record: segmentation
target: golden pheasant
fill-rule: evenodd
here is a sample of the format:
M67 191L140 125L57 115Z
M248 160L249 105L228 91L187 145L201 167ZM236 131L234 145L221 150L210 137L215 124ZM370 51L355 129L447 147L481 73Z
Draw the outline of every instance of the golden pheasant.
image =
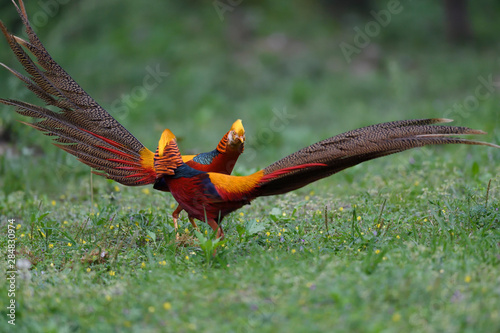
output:
M29 38L29 42L10 34L0 20L0 27L8 42L10 47L30 77L25 76L1 63L0 64L25 83L29 89L48 104L58 107L62 112L55 112L43 107L14 100L0 99L0 103L15 106L20 114L44 120L33 124L26 124L51 136L57 136L55 145L79 158L81 162L105 172L107 177L125 185L134 186L152 184L156 179L156 170L154 166L154 154L142 144L84 91L50 56L31 27L22 1L19 1L19 7L15 4L25 26ZM241 120L237 120L223 137L216 148L212 152L182 156L183 161L191 167L203 171L230 174L239 156L244 150L245 132ZM179 205L173 214L174 225L177 230L177 219L183 208ZM41 69L24 50L22 46L29 50L35 57ZM194 219L189 218L195 227ZM165 192L169 188L163 188Z
M232 126L230 130L226 133L217 146L213 151L196 155L183 155L182 160L189 166L197 170L208 172L212 172L226 174L230 175L238 158L244 149L245 133L241 120L238 119ZM178 226L177 221L180 213L183 209L179 204L172 214L175 229L177 230ZM189 219L194 228L198 228L193 217L189 216ZM168 188L163 188L162 191L169 191Z
M437 123L451 122L449 119L423 119L396 121L374 125L350 131L319 142L298 151L249 176L233 176L196 170L183 163L173 133L168 129L163 132L154 160L163 166L154 185L155 189L167 187L175 198L191 217L207 222L217 233L218 238L224 236L220 223L226 215L249 203L257 197L282 194L296 189L368 160L404 151L409 149L428 145L451 144L483 145L498 148L500 147L494 144L452 137L450 135L486 134L485 132L464 127L444 126L432 126Z

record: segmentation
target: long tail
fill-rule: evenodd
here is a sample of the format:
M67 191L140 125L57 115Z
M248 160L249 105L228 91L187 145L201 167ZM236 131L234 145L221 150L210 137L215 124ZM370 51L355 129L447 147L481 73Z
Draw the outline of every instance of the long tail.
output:
M380 157L404 151L413 148L429 145L454 144L482 145L499 148L500 146L489 143L452 137L449 135L460 135L485 134L485 132L464 127L444 126L432 126L432 124L450 122L450 119L423 119L421 120L407 120L384 123L370 126L350 131L319 142L298 151L270 165L263 170L263 176L258 185L258 196L265 196L285 193L363 162Z
M17 113L42 120L34 124L24 123L50 136L56 136L55 145L68 152L78 157L80 161L102 172L97 174L102 175L126 185L141 185L154 183L155 179L154 160L154 154L146 148L127 130L82 89L61 66L56 63L44 47L30 25L23 2L19 0L19 6L13 1L26 29L29 41L24 40L9 33L0 20L0 27L16 57L29 75L28 77L0 63L4 67L26 84L28 88L47 104L58 108L61 112L55 112L43 107L11 99L0 99L0 103L15 106ZM35 58L40 67L35 64L23 47L27 49Z

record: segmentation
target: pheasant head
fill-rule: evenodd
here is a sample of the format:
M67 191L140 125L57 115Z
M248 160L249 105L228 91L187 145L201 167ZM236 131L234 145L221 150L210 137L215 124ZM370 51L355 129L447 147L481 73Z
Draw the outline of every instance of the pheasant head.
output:
M227 137L225 141L223 137L223 139L219 145L218 150L221 152L226 152L226 150L242 153L244 148L245 136L245 132L244 128L240 119L234 122L231 128L226 135ZM225 142L225 147L221 147L224 140Z

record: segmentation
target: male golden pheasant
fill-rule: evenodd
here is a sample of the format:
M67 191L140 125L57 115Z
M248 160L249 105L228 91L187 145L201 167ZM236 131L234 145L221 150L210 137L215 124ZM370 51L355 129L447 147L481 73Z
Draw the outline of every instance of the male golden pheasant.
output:
M226 174L230 175L238 158L244 149L245 133L244 128L240 119L238 119L232 126L230 130L223 136L216 149L210 152L198 154L199 155L183 155L182 160L189 166L197 170L208 172L212 172ZM181 205L179 204L172 214L175 229L177 230L178 226L177 221L180 213L183 209ZM189 216L189 219L194 228L198 228L193 217ZM170 191L167 189L162 189L165 191Z
M156 181L156 170L154 164L154 154L142 144L84 91L50 56L31 27L22 0L19 6L13 1L22 19L29 37L29 42L10 34L0 20L0 27L8 42L11 49L30 76L25 76L1 63L0 64L24 82L30 90L49 105L57 106L63 112L54 112L46 108L14 100L0 99L0 103L16 106L18 113L43 120L34 124L26 124L51 136L58 136L55 145L79 158L81 162L106 172L105 176L126 185L133 186L152 184ZM244 149L245 133L241 120L238 119L220 141L217 147L213 151L196 155L188 155L182 156L183 161L191 167L203 171L230 174L238 158ZM182 208L180 204L173 213L174 225L177 230L177 220ZM35 57L42 69L37 66L21 46L27 48ZM191 223L196 227L194 220L190 218ZM104 165L103 158L107 161Z
M49 135L56 136L57 146L78 157L80 161L98 170L98 174L129 186L154 184L154 189L170 191L181 207L186 210L189 216L208 223L222 237L223 233L220 223L226 215L259 197L286 193L365 161L425 145L452 144L482 145L500 148L493 144L451 137L453 135L484 134L484 132L463 127L437 126L433 124L451 121L446 119L407 120L378 124L347 132L319 142L290 155L251 175L242 177L231 176L223 173L215 173L196 165L200 170L195 169L185 162L179 152L174 135L168 130L164 131L154 154L144 146L90 97L83 90L48 54L30 26L21 0L19 11L27 30L29 42L10 35L2 24L1 28L18 59L31 77L26 77L8 68L15 75L27 84L28 88L48 104L60 108L62 112L55 112L35 105L13 100L0 99L2 103L16 106L19 113L44 120L29 125ZM21 45L34 54L43 70L36 66L25 52ZM191 161L198 163L205 159L194 157ZM230 169L222 170L218 172L230 173ZM239 140L241 149L244 137Z

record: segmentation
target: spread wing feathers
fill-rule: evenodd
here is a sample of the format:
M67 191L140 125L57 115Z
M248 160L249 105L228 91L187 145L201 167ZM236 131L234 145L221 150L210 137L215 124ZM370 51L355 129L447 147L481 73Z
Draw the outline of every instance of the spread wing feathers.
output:
M26 84L28 88L47 104L58 108L60 112L55 112L46 108L15 100L0 99L0 103L15 106L17 113L42 120L36 123L28 125L49 135L57 137L55 145L78 157L80 161L103 172L98 174L102 175L126 185L142 185L151 183L155 181L153 160L154 154L146 148L127 130L80 87L63 68L54 61L42 44L30 25L23 2L19 0L19 6L13 1L26 29L29 41L24 40L9 33L0 20L0 27L16 57L29 75L28 77L3 64L0 64ZM39 66L34 62L24 48L28 50L36 59Z
M350 131L319 142L298 151L272 164L264 169L264 175L258 187L260 195L272 195L284 193L299 188L317 180L328 176L368 160L392 154L413 148L429 145L455 144L483 145L500 148L500 146L483 142L451 137L453 135L485 134L485 132L464 127L444 126L432 126L432 124L450 122L450 119L423 119L421 120L407 120L378 124ZM287 173L282 170L289 170Z

